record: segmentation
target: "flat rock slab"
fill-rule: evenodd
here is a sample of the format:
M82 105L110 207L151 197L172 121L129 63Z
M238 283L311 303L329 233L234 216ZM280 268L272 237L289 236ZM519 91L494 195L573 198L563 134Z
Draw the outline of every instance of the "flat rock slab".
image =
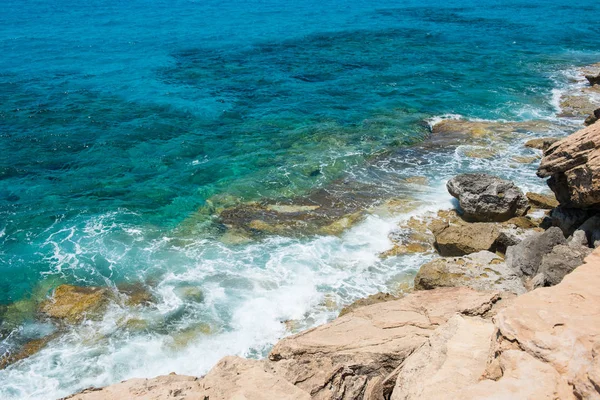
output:
M600 398L599 388L600 384L600 290L600 250L597 250L586 258L585 263L563 279L559 285L547 288L540 288L516 298L510 306L499 312L495 319L501 337L512 343L516 343L523 351L552 367L573 387L573 391L579 398L592 399Z
M329 323L281 340L274 348L269 356L271 367L276 375L282 376L310 394L315 399L360 399L364 393L371 393L375 396L381 395L383 380L393 371L417 348L423 344L436 328L456 314L477 316L486 314L500 298L499 292L478 292L468 288L444 288L431 291L414 293L401 299L362 307Z
M447 257L435 259L423 265L417 274L414 281L416 290L429 290L441 287L469 287L476 290L495 290L521 294L527 291L518 273L508 267L500 257L488 251L482 251L462 257Z

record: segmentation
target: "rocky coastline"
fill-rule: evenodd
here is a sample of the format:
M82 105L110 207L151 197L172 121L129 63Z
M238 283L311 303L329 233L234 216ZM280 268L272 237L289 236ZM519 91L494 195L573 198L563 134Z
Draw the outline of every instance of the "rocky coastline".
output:
M412 283L398 293L377 293L346 306L336 320L279 340L265 360L254 360L231 356L223 358L203 378L174 374L148 379L132 379L103 388L90 388L65 398L81 400L106 399L366 399L373 400L482 398L515 399L600 399L600 319L596 311L600 302L596 288L600 283L600 121L600 108L574 93L563 97L561 107L567 117L584 118L586 127L564 138L540 137L523 142L538 155L514 160L517 164L539 163L538 176L547 180L551 193L525 193L513 182L485 173L456 175L447 182L447 190L455 199L455 209L432 212L402 221L390 237L394 247L380 254L381 259L408 254L438 254L420 267ZM337 197L344 190L318 191L305 198L283 204L239 203L208 204L218 211L224 242L238 243L273 234L337 235L360 220L377 196L367 187L358 187L351 203ZM125 286L116 288L84 287L61 284L36 303L15 303L2 310L3 314L36 313L65 326L100 317L111 302L136 306L152 303L152 293L142 286ZM432 126L432 137L420 146L424 150L446 145L467 143L478 148L466 157L487 157L491 151L488 140L493 135L508 137L522 131L552 134L548 124L542 122L488 123L449 119ZM60 331L24 344L21 349L0 359L0 369L33 355L59 335ZM600 90L600 64L584 71L589 85L580 90L586 93ZM198 287L183 287L180 295L201 303L203 294ZM130 328L144 329L144 321L132 319L121 322ZM410 208L412 204L388 202L386 208ZM424 177L412 177L409 185L422 185ZM207 334L211 327L200 324L198 330Z
M448 180L447 189L456 200L456 208L409 220L399 228L409 233L398 239L392 249L381 256L388 257L403 253L436 251L440 256L421 266L414 280L414 289L400 296L382 293L364 298L345 308L336 320L282 339L274 347L266 360L252 360L229 356L222 359L203 378L172 374L151 379L133 379L103 388L91 388L66 398L81 400L130 398L159 399L368 399L372 400L484 398L505 399L600 399L600 319L598 315L600 275L600 124L593 121L596 110L586 120L587 127L565 138L538 138L524 144L543 152L538 171L539 178L547 178L552 193L524 193L513 183L488 174L463 174ZM587 75L591 91L599 88L600 76ZM63 310L64 318L77 318ZM456 128L449 122L446 131Z

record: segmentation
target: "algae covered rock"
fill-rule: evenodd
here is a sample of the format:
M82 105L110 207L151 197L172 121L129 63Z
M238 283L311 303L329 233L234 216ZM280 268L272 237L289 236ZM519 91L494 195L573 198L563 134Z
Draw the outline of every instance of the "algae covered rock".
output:
M511 218L525 215L529 208L529 204L527 199L521 190L513 183L488 174L461 174L448 181L447 188L450 194L454 197L458 199L460 206L464 212L464 218L469 220L483 222L501 222L509 220Z
M68 285L64 284L56 288L51 298L44 301L40 306L40 311L45 314L51 317L73 323L79 322L85 318L93 318L98 316L108 304L110 297L110 293L107 288L91 287L83 287Z
M538 208L543 209L552 209L558 206L559 204L556 198L553 194L543 194L528 192L526 196L531 205Z

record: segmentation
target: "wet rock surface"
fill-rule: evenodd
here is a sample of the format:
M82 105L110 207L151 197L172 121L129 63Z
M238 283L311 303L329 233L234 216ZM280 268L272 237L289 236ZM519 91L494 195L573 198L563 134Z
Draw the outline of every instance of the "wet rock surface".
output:
M65 321L69 323L77 323L86 318L96 318L108 304L110 297L110 292L107 288L93 287L83 287L68 285L61 285L55 289L51 297L45 301L40 306L40 311L50 317Z

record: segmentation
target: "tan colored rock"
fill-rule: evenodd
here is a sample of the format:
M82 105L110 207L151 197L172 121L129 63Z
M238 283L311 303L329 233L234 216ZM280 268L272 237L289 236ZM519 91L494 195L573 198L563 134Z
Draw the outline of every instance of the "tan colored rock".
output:
M586 117L594 111L600 105L596 98L600 92L600 86L594 86L590 87L585 87L576 92L574 92L564 95L560 100L560 105L561 111L559 114L560 117Z
M310 400L310 395L285 380L266 371L264 362L255 360L249 360L236 357L225 357L217 363L205 377L201 378L173 374L150 379L132 379L100 389L91 388L66 398L74 400L143 400L185 399L190 400L258 400L271 399L294 400Z
M467 317L460 315L455 315L445 324L439 327L420 348L411 355L402 366L396 381L391 400L424 400L459 399L466 398L459 395L464 388L477 383L486 370L488 357L491 349L492 337L495 327L490 321L477 317Z
M309 394L282 378L267 371L265 362L261 361L244 359L239 357L225 357L219 361L201 381L201 386L204 391L204 399L217 400L258 400L271 399L294 400L310 400Z
M148 400L161 400L173 398L179 398L189 400L207 400L201 388L198 377L171 374L150 379L144 379L136 378L102 388L90 388L65 398L64 400L122 400L126 399L131 400L139 399Z
M390 301L397 300L400 298L388 293L377 293L368 297L359 299L347 306L342 309L339 315L340 317L354 311L359 308L370 305Z
M446 288L423 292L416 292L401 299L362 307L329 323L284 339L277 343L269 356L270 366L276 374L282 376L310 394L313 399L358 399L367 391L373 399L382 398L383 382L415 349L422 345L435 329L457 313L474 316L486 314L500 298L498 292L479 292L466 288Z
M517 273L506 265L500 257L493 253L486 251L482 251L462 257L447 257L435 259L423 265L417 274L414 281L415 290L429 290L442 287L469 287L476 290L496 290L520 294L526 291L523 283Z
M500 337L512 343L518 343L519 348L555 369L573 388L578 397L588 399L600 397L597 375L599 363L597 353L600 346L600 314L597 309L600 302L600 293L597 289L600 285L600 249L596 251L586 258L585 263L563 279L561 283L552 287L538 289L516 298L510 306L498 313L496 321Z
M561 377L555 369L543 362L522 351L514 350L507 350L500 355L498 361L502 376L496 380L486 379L474 385L466 387L456 395L455 399L502 400L574 400L575 397L567 381Z
M531 192L527 192L526 196L528 200L531 205L537 208L544 209L552 209L559 206L559 204L554 194L540 194Z
M561 139L560 138L552 137L547 137L545 138L537 138L526 141L524 145L527 147L536 149L544 151L554 143Z
M550 177L548 184L555 194L560 204L567 207L580 208L590 207L600 204L600 124L595 124L583 129L552 145L545 153L537 173L541 177Z
M107 288L91 287L80 287L65 284L59 286L55 289L52 297L44 301L40 306L40 311L51 317L64 320L70 323L75 323L80 321L85 318L93 318L98 316L106 306L110 298L110 293Z
M440 230L438 228L435 233L435 246L441 256L459 256L474 253L485 250L496 251L496 243L501 232L495 223L469 223L461 225L452 225Z

